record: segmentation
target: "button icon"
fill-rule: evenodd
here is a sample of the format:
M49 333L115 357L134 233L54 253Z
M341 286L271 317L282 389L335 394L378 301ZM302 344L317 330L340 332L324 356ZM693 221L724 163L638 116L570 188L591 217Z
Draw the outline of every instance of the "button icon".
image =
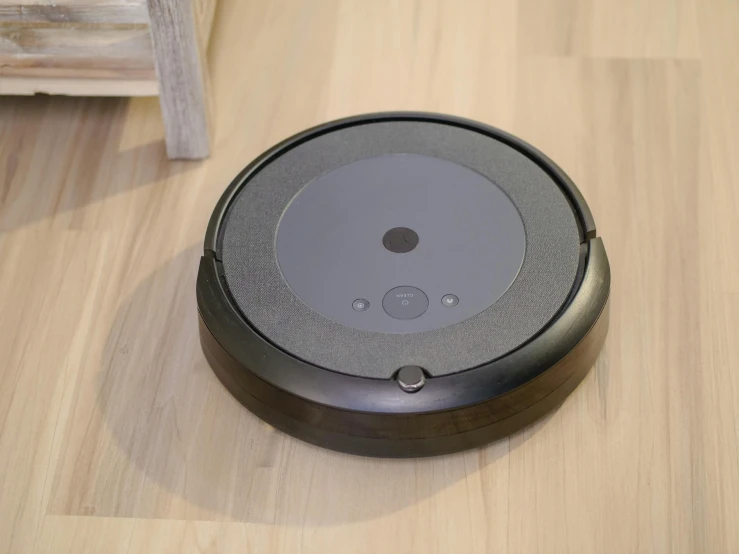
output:
M357 311L363 311L367 310L369 306L369 302L367 300L363 299L356 299L352 304L353 309Z
M448 294L442 297L442 304L446 306L451 307L455 306L459 303L459 299L456 295L450 294Z

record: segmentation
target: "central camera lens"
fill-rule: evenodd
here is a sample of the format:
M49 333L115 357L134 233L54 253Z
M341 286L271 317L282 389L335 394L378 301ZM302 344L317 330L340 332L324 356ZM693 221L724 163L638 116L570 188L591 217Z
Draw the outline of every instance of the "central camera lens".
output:
M384 235L382 241L385 248L390 251L396 253L406 253L411 251L419 244L419 238L416 232L411 229L403 227L397 227L387 231Z

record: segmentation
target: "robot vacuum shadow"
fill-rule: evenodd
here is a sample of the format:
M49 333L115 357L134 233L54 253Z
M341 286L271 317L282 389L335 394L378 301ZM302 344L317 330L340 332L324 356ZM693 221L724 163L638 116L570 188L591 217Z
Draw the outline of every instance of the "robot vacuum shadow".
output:
M135 287L133 293L121 304L105 345L96 382L98 402L92 414L78 413L74 416L92 421L83 440L66 457L81 472L71 512L113 516L241 521L295 525L329 525L371 519L400 510L468 479L474 472L490 479L503 479L508 473L508 456L538 434L560 428L555 414L516 434L476 450L422 459L383 459L349 455L311 445L274 429L241 406L211 372L199 346L196 304L193 297L200 246L192 246L162 265L159 269Z

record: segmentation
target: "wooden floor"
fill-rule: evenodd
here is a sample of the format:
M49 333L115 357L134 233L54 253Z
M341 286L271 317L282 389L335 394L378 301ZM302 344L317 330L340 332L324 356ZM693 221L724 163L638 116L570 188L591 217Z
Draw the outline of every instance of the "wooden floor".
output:
M224 552L231 553L739 553L739 35L739 4L734 0L456 0L223 0L217 13L210 54L217 129L212 159L201 163L167 162L157 99L0 98L0 552L31 554ZM305 127L340 116L385 109L434 110L475 118L520 135L549 154L573 177L590 204L609 253L613 275L610 336L594 370L560 409L533 427L480 450L425 460L374 460L334 453L291 439L260 422L233 400L209 370L198 344L194 282L206 221L228 181L261 150Z

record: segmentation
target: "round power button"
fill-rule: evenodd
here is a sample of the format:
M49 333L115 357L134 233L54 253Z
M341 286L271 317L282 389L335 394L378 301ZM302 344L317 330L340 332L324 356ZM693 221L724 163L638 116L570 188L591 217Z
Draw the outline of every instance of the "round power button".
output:
M414 319L420 316L427 310L429 303L428 298L424 292L417 288L409 286L401 286L392 289L385 295L382 302L383 308L387 314L396 319Z

